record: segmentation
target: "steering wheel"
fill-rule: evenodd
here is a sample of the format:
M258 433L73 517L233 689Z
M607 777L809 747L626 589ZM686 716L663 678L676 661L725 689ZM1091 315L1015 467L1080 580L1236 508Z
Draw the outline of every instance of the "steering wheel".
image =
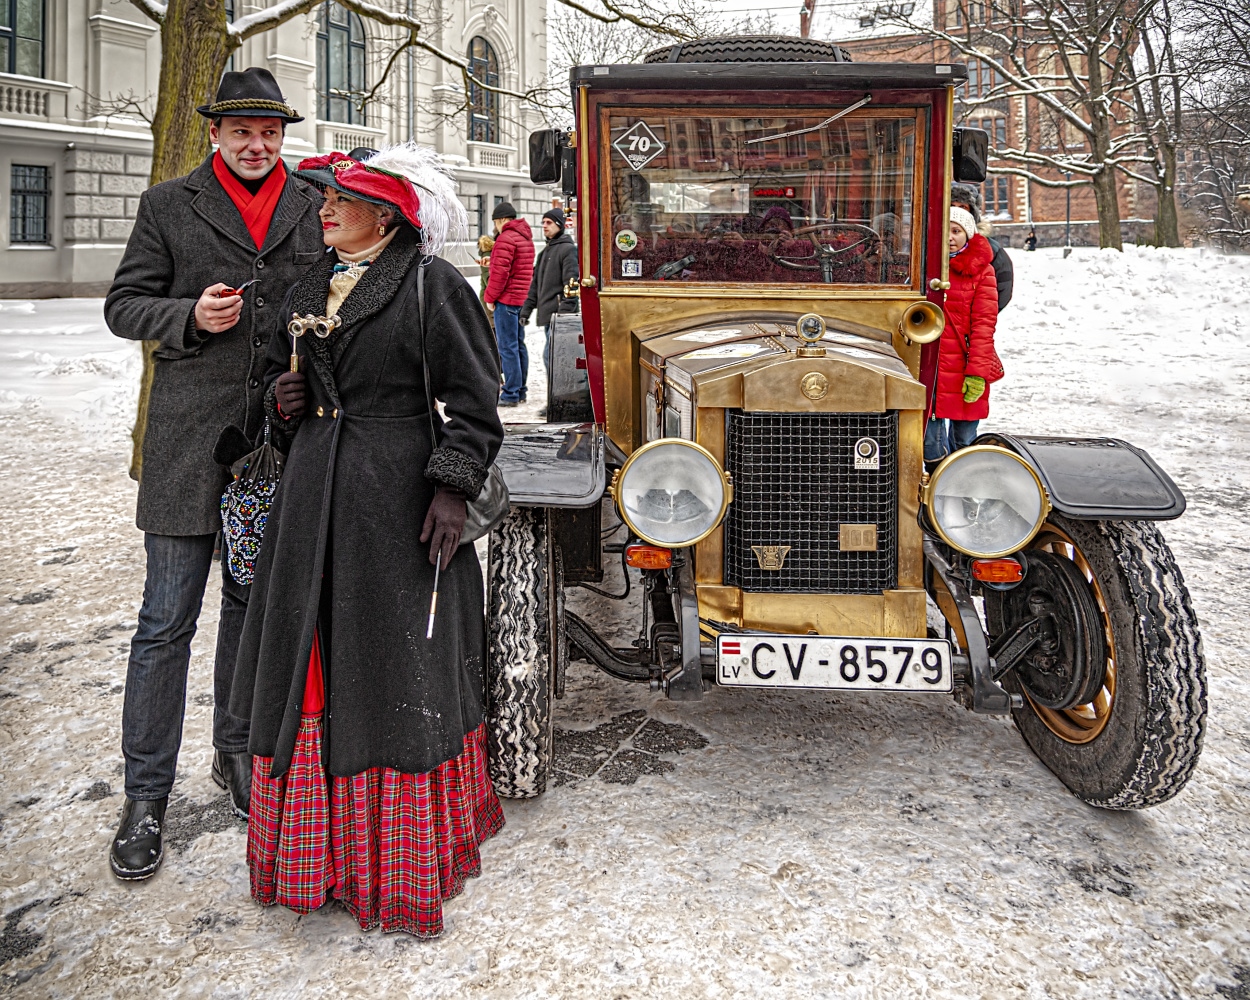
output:
M798 228L788 235L789 239L809 239L814 248L814 255L795 258L782 256L777 253L776 247L780 240L775 241L768 253L769 260L780 266L797 270L821 270L823 282L833 283L833 268L849 266L861 262L880 238L879 234L872 228L858 224L834 221L815 224ZM834 246L821 234L836 233L849 233L854 241L844 246Z

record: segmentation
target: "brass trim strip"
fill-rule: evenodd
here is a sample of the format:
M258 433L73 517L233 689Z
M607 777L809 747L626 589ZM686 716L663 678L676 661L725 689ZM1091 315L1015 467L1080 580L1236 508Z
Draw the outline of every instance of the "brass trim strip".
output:
M639 366L658 378L663 381L665 376L664 367L657 367L644 358L639 357Z
M582 253L581 277L586 277L592 274L590 242L590 213L588 205L591 201L590 195L589 146L587 142L577 142L579 179L578 214ZM584 84L578 87L581 125L589 138L591 126L588 103L589 85Z

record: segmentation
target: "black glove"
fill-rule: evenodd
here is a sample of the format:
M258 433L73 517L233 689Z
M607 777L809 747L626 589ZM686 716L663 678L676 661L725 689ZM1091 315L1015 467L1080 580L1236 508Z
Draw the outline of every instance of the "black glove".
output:
M467 501L464 493L452 487L440 485L437 489L426 516L420 539L424 543L428 541L430 546L430 562L434 565L441 552L441 566L447 566L459 546L467 515Z
M284 418L294 418L303 416L306 406L305 394L306 388L306 381L303 373L295 372L283 372L276 380L275 396L281 413Z
M532 311L528 311L526 312L522 312L519 316L519 320L521 328L528 327L532 313Z

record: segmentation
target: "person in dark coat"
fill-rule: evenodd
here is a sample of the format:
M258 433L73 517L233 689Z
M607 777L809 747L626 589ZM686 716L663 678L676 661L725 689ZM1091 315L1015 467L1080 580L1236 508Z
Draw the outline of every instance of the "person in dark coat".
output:
M499 402L500 406L514 406L525 401L527 394L528 356L523 329L519 317L532 280L535 256L530 227L524 219L519 219L513 205L502 201L494 210L492 217L497 236L491 255L490 272L483 299L487 308L491 310L505 379Z
M289 293L282 315L338 318L325 340L312 333L297 338L298 371L289 370L290 343L270 343L266 406L289 454L269 513L240 647L231 711L251 719L250 749L255 756L248 854L253 898L307 914L334 896L362 925L432 937L442 930L442 903L481 870L478 845L502 826L503 816L486 770L484 700L486 641L482 576L473 544L459 545L468 501L478 497L504 435L496 408L500 372L491 328L473 288L452 265L437 257L451 231L465 230L464 210L434 151L406 143L357 162L339 153L303 161L299 173L324 189L324 241L335 249ZM438 602L432 631L427 630L438 561ZM430 411L433 398L444 402L445 419Z
M1006 308L1012 297L1014 281L1014 268L1009 255L999 241L989 236L984 236L993 253L992 265L995 273L999 313ZM979 226L981 222L980 195L976 188L961 184L954 184L951 190L951 205L969 212Z
M989 416L990 384L1004 375L994 344L997 316L997 290L992 263L993 254L987 239L977 232L972 214L955 206L950 211L949 240L951 286L945 297L946 324L937 345L936 373L931 385L929 414L924 443L924 461L931 466L953 451L972 445L977 435L978 422Z
M231 479L227 464L248 450L247 440L261 431L266 351L281 297L302 272L322 255L317 192L288 175L279 157L286 123L302 120L286 103L267 69L225 74L214 104L196 109L211 120L210 134L219 149L188 176L156 185L142 195L133 231L105 303L105 319L115 336L155 343L153 373L142 452L136 523L145 534L147 576L128 666L122 724L126 803L110 856L112 871L122 879L152 876L163 858L161 828L179 754L190 649L219 530L222 493ZM251 791L247 719L229 713L228 702L248 592L227 574L223 560L222 600L214 668L213 777L228 792L233 812L246 818ZM243 451L213 458L218 438L231 426ZM222 292L252 282L241 295Z
M552 317L567 300L563 293L569 282L577 279L579 271L575 241L565 232L565 216L559 208L553 208L543 215L542 228L547 246L538 254L528 295L521 308L520 323L522 328L527 327L536 309L538 323L545 328L546 340L544 351L544 362L550 374L551 326Z

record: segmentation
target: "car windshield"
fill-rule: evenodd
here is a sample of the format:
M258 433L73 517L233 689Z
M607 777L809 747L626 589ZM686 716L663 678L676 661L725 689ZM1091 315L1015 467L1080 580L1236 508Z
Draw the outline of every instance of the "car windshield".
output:
M607 189L609 230L605 235L613 282L758 283L810 283L911 285L918 266L915 240L918 111L912 109L860 110L828 122L841 110L836 107L798 115L781 111L750 117L701 109L698 115L675 109L610 115Z

